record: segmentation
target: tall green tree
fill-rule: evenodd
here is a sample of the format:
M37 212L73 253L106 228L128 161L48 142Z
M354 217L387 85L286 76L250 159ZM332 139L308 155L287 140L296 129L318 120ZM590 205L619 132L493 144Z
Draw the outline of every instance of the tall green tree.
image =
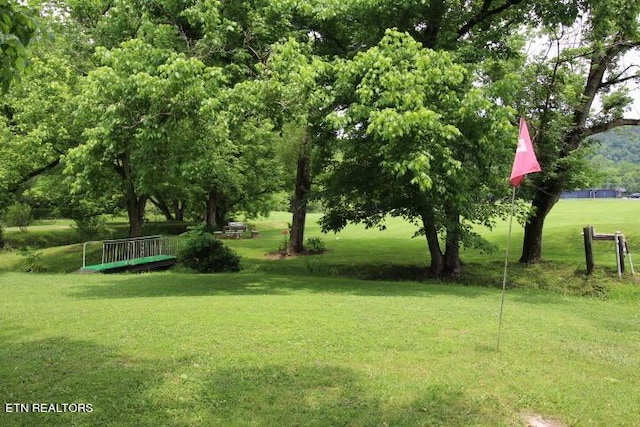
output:
M638 18L640 14L640 2L605 2L594 0L584 3L583 20L571 26L553 26L548 33L549 49L519 72L525 78L521 91L514 91L515 102L522 113L530 117L534 144L538 150L543 172L532 177L528 191L531 199L534 213L526 222L521 263L538 262L542 257L542 241L545 219L558 200L563 190L574 188L584 181L585 163L581 161L583 148L588 145L590 136L619 126L640 124L640 120L626 118L625 113L632 100L625 84L639 81L640 74L636 71L640 64L629 60L627 54L636 50L640 45ZM579 45L571 44L580 39Z
M183 169L184 175L197 199L204 202L204 221L215 229L224 225L231 215L241 215L249 218L268 213L272 194L282 189L281 166L276 160L275 144L277 137L275 125L267 113L263 85L261 81L246 81L220 91L218 95L207 100L202 113L207 119L203 126L200 138L194 141L190 160Z
M179 165L183 151L182 146L190 142L184 139L185 130L198 128L198 111L211 90L219 86L220 72L207 67L201 62L169 50L157 48L137 39L133 39L114 49L98 49L97 60L100 66L89 73L79 98L78 119L85 129L86 143L73 150L67 158L67 172L76 178L77 188L88 193L104 191L113 182L119 183L129 218L129 236L141 236L144 211L148 198L160 185L173 177L169 173Z
M339 230L349 222L362 222L369 226L382 225L388 215L405 217L422 225L420 233L426 236L430 256L431 270L434 275L459 273L461 269L459 248L461 243L471 244L475 239L471 229L471 224L489 224L491 216L500 212L501 205L492 203L491 197L498 197L506 191L506 169L515 139L511 110L500 106L483 87L474 87L473 73L455 62L450 54L424 48L407 34L389 31L378 45L337 66L336 96L344 107L331 116L337 136L333 143L332 159L325 171L324 180L327 212L322 221L324 230ZM440 237L445 241L442 248Z
M270 169L260 165L267 162L268 154L262 161L259 147L265 148L264 140L250 149L244 143L250 134L266 136L262 129L255 131L262 121L251 117L250 110L230 117L223 112L242 109L232 104L244 96L242 88L234 92L234 86L255 79L258 75L258 65L267 58L270 45L292 30L287 2L274 2L258 0L234 2L199 0L180 2L165 0L150 2L127 0L88 2L84 0L68 0L71 15L84 29L87 36L97 48L99 57L105 57L105 51L121 51L121 43L138 40L165 52L171 52L200 62L207 67L215 67L223 73L225 89L218 94L226 99L209 102L216 108L206 108L210 117L203 117L199 108L194 107L191 116L193 127L174 133L174 137L188 141L195 147L181 150L163 170L176 178L169 180L156 180L155 188L148 188L139 204L148 199L170 217L169 205L175 205L179 213L183 211L186 198L195 207L201 206L205 219L211 224L222 221L228 212L236 208L242 211L253 211L268 196L267 186L257 185L269 182L255 177L257 172ZM226 150L230 134L235 134L234 143L239 146L232 150ZM234 160L231 168L222 158L228 159L233 154L242 157L242 161ZM128 100L118 100L119 94L108 102L127 104ZM214 172L202 166L206 164L222 168ZM239 164L244 172L242 180L237 173ZM222 189L228 192L234 188L233 197L223 194ZM194 188L185 188L184 182L193 182ZM192 171L200 171L202 178L195 177ZM96 146L92 154L101 157ZM121 129L122 134L130 133L130 129ZM249 106L253 101L250 96L246 100ZM173 121L185 120L173 117ZM243 189L237 186L244 182Z
M284 43L274 45L271 55L264 71L264 76L267 80L272 99L277 103L271 111L279 118L279 122L297 131L288 133L288 141L292 144L290 148L295 158L293 192L291 203L292 216L290 240L290 252L295 253L304 252L304 233L307 209L313 180L312 161L314 147L320 143L319 138L322 134L319 129L327 113L333 105L330 84L331 65L320 57L312 55L310 45L300 43L292 39Z

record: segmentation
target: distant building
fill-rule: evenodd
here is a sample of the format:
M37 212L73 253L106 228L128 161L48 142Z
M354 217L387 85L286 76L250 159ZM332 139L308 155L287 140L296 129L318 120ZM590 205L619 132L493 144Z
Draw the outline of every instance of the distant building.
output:
M623 188L616 188L614 189L583 189L566 192L563 192L560 197L562 199L584 199L588 198L592 199L599 198L622 198L627 191Z

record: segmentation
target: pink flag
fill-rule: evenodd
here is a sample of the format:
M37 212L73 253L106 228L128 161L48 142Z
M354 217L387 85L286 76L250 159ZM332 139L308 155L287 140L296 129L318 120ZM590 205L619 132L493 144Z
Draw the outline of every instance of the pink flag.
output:
M538 162L533 148L531 139L529 135L528 128L525 119L521 117L520 124L519 137L510 179L511 184L516 187L520 185L521 182L528 173L540 172L541 168Z

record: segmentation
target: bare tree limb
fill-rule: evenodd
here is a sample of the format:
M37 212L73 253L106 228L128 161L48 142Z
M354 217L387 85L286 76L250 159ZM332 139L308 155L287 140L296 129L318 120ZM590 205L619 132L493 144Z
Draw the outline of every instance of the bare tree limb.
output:
M8 191L11 193L15 193L19 189L21 185L27 182L31 179L44 173L56 167L61 162L61 158L57 156L57 158L45 165L39 168L33 170L23 176L16 182L9 186Z
M628 77L617 78L609 80L605 82L600 83L600 87L604 89L605 88L629 81L630 80L636 80L640 79L640 76L626 76Z
M636 79L640 79L640 75L635 75L624 77L621 78L622 73L616 77L612 79L608 79L607 81L603 82L601 82L600 87L601 88L605 88L632 80Z
M594 135L612 129L622 126L640 126L640 119L630 119L620 118L607 122L598 124L593 126L589 128L584 129L581 133L581 137L586 137Z
M493 9L489 9L492 2L492 0L485 0L477 14L468 21L457 31L458 40L471 31L477 25L523 2L523 0L509 0L500 6Z

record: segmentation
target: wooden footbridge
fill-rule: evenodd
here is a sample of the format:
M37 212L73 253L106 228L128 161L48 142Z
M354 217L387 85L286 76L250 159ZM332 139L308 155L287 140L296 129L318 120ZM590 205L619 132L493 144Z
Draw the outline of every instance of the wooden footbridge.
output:
M84 273L105 273L138 272L166 269L176 264L175 252L177 244L177 239L156 235L134 238L84 242L83 247L83 255L82 268L77 272ZM101 244L102 250L97 249Z

